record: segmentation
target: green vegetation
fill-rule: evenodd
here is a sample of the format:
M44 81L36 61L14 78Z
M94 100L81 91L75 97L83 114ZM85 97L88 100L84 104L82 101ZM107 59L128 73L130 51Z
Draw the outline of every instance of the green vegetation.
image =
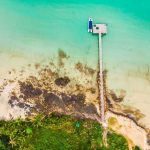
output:
M40 115L33 119L34 120L27 119L24 121L20 119L16 120L6 121L0 121L0 150L128 150L128 147L127 142L124 137L113 132L109 132L108 135L108 148L104 147L102 140L102 127L97 123L93 121L89 120L83 120L77 119L67 116L62 116L51 114L53 115L47 116Z
M135 146L134 150L141 150L141 148L137 146Z
M107 140L109 147L110 150L119 150L117 149L121 150L125 150L128 149L128 146L127 142L125 138L121 136L116 134L117 133L108 133L107 138Z

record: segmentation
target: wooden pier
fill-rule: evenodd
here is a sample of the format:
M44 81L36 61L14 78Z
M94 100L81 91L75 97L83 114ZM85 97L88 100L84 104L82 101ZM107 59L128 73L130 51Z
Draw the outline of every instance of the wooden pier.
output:
M103 56L102 41L102 34L106 34L107 32L107 28L106 24L94 24L93 27L93 34L99 34L99 77L100 81L99 88L100 92L99 90L100 96L100 102L101 108L100 106L101 112L101 121L104 128L108 127L107 126L105 119L105 105L104 90L104 86L103 71Z

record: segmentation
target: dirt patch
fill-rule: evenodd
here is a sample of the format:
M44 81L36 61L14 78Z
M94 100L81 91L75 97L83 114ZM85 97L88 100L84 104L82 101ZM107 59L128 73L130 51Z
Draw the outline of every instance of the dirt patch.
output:
M65 76L66 77L61 77L56 79L55 82L56 85L59 86L66 86L70 81L70 79L69 78Z

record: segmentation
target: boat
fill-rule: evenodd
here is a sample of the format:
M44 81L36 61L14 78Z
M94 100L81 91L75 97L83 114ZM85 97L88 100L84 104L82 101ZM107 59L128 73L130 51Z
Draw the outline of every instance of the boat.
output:
M93 22L91 17L89 17L88 24L88 32L92 32L93 24L92 26Z

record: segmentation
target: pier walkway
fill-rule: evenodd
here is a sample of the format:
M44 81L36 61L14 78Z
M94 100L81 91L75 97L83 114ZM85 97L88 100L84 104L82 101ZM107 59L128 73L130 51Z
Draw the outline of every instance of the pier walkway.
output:
M93 27L92 33L94 34L98 34L99 36L99 80L100 78L99 88L100 92L99 90L100 96L100 104L101 120L103 127L106 128L107 126L107 125L105 121L105 103L104 90L104 86L103 71L103 57L102 42L102 34L106 34L107 33L107 29L106 24L94 24Z

